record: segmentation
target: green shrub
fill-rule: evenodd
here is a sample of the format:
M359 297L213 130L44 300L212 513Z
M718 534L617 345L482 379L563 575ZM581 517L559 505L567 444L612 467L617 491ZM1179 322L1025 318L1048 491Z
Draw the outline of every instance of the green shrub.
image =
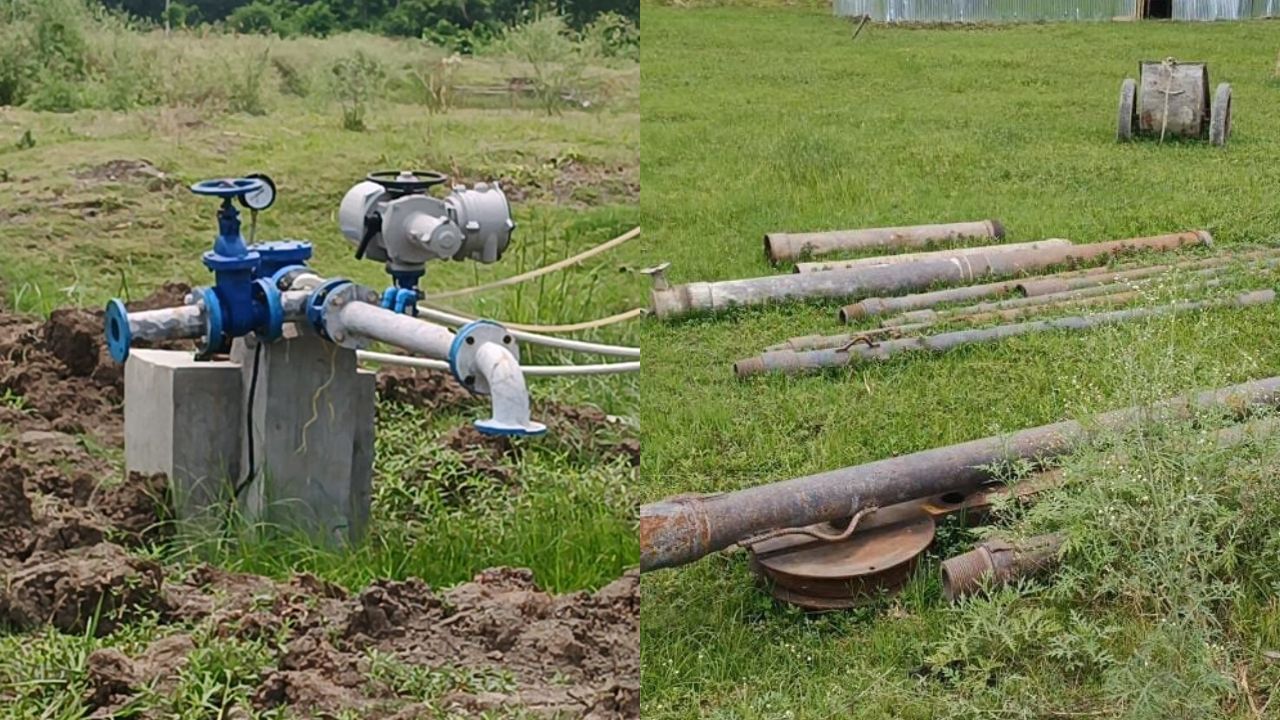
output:
M380 95L386 76L386 71L382 64L368 54L358 50L351 55L335 62L331 67L331 86L334 95L341 105L342 119L341 125L344 129L354 131L363 131L366 127L365 119L370 101Z
M245 34L285 35L285 25L281 16L275 7L259 0L238 8L227 17L227 25L237 32Z
M30 47L22 33L14 27L0 28L0 105L18 105L24 102L30 89L37 67L34 61Z
M333 33L339 26L339 20L327 3L317 2L299 7L292 17L292 25L294 30L299 33L323 38Z
M629 18L614 12L607 12L601 14L594 20L584 27L582 33L582 42L591 47L600 57L617 58L639 61L640 45L640 36L639 27Z
M227 68L227 75L229 83L228 94L228 105L230 110L255 115L266 115L263 83L269 62L270 50L264 49L260 54L256 53L235 63Z
M273 56L271 62L280 79L280 90L285 94L304 98L310 94L310 83L306 75L288 59L278 56Z
M27 99L26 105L35 111L60 112L72 112L85 106L81 84L74 81L55 75L50 75L42 80Z
M590 47L576 41L563 17L556 15L546 15L537 19L510 29L505 33L499 45L501 49L513 57L527 64L532 74L531 85L538 102L548 114L559 114L566 99L575 96L581 87L588 62L592 55Z

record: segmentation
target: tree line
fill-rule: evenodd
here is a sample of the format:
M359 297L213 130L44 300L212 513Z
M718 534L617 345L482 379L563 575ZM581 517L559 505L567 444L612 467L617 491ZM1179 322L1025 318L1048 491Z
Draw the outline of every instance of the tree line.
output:
M173 26L193 26L210 23L221 23L238 32L286 35L302 34L323 37L336 32L359 30L393 36L423 38L464 51L498 34L503 28L529 20L541 14L553 12L564 16L571 26L580 29L603 18L609 22L637 25L639 20L639 0L436 0L102 0L105 6L160 24L167 22Z

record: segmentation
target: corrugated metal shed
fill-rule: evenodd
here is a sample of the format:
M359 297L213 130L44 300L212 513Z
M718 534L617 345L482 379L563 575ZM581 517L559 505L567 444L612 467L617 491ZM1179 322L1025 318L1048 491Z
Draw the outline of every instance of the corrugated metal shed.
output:
M982 22L1132 19L1138 17L1140 0L833 0L836 14L842 16L869 16L872 20L886 22ZM1280 16L1280 0L1172 0L1173 19L1182 20L1214 20Z

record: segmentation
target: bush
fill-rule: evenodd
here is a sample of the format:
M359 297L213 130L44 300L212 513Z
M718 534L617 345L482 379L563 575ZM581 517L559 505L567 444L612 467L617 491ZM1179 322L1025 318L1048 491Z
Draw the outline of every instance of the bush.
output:
M84 106L83 97L80 84L63 77L51 75L40 82L27 100L26 105L35 111L60 112L72 112Z
M273 56L271 62L280 79L280 90L285 94L300 97L307 97L310 93L310 83L307 77L299 68L283 57Z
M11 27L0 29L0 105L18 105L24 102L30 90L36 68L30 47L20 30Z
M366 127L365 119L370 101L380 94L386 75L385 69L376 59L361 51L356 51L353 55L340 59L331 66L331 87L342 108L342 127L347 130L356 131L363 131Z
M292 18L292 24L295 31L299 33L323 38L333 33L339 26L339 20L327 3L316 2L301 7L295 12Z
M227 69L230 84L228 96L229 108L234 112L241 112L253 115L266 115L266 110L263 91L263 82L269 62L270 52L264 49L261 53L248 56Z
M620 58L639 62L640 42L640 35L638 26L625 16L611 12L601 14L582 30L582 42L592 47L601 57Z
M245 34L270 34L285 35L283 21L276 8L259 0L256 0L250 4L239 7L227 17L227 25L237 32Z
M591 48L576 41L563 17L556 15L548 15L510 29L502 37L500 45L505 52L529 65L532 75L530 79L535 96L548 114L559 114L564 101L576 95L582 84L587 64L592 55Z
M458 55L454 54L426 64L425 69L414 70L422 89L424 101L431 113L446 113L452 106L452 97L456 83L456 73L462 61Z

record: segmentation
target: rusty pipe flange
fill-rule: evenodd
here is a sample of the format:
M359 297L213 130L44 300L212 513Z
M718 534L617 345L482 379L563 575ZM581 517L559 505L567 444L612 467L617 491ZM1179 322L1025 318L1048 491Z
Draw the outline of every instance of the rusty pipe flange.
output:
M910 578L920 555L933 542L937 523L928 513L921 511L913 516L892 524L859 531L844 541L828 542L801 535L790 535L772 538L749 546L752 568L778 600L812 611L825 611L856 607L867 603L883 592L893 592L903 587ZM827 531L839 532L839 528L825 523Z

